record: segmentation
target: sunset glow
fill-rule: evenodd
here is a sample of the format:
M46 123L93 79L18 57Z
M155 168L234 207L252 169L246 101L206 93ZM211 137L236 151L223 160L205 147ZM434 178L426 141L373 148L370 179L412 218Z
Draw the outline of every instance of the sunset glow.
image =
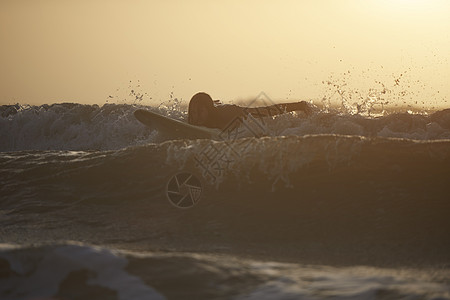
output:
M96 1L92 2L50 1L28 2L7 0L0 3L0 33L3 46L0 50L0 103L36 103L70 101L97 103L108 101L129 101L128 85L138 86L157 103L172 95L185 100L200 90L205 90L226 101L254 96L263 91L277 99L322 99L328 88L321 83L330 79L345 81L348 86L361 91L378 87L372 83L379 80L387 86L393 85L393 77L406 72L408 83L403 80L409 95L404 101L419 101L446 106L450 97L450 62L450 2L441 0L303 1L240 1L214 2L197 0L186 2L164 1ZM350 71L351 78L338 75Z

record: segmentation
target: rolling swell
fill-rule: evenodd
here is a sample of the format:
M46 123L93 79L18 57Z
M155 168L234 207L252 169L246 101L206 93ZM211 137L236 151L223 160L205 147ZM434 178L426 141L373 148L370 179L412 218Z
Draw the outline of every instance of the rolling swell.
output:
M100 242L104 244L135 244L142 241L164 249L172 247L189 251L236 251L244 254L251 248L253 255L279 254L284 257L302 257L309 262L340 264L400 265L449 264L450 209L448 180L450 173L450 142L446 140L424 141L388 138L335 135L310 135L285 137L247 138L233 142L189 141L173 141L108 151L47 151L2 153L0 160L2 184L0 202L5 213L1 223L24 230L24 224L19 222L19 216L44 227L62 223L69 227L84 226L83 240ZM192 172L201 179L204 189L203 197L197 205L187 210L180 210L170 205L164 194L168 178L180 171ZM196 162L210 146L221 151L228 162L214 182ZM54 239L79 239L81 233L57 229Z
M428 114L394 113L375 118L335 113L318 112L307 119L290 113L266 121L268 137L258 138L249 137L230 141L189 140L169 141L139 123L131 116L136 107L129 105L105 105L58 104L28 107L1 106L0 147L0 214L1 241L27 244L45 241L51 243L73 240L128 249L228 253L324 264L403 265L448 266L450 259L449 188L450 168L450 109ZM200 179L203 189L202 197L197 205L187 210L176 209L165 196L168 180L178 172L190 172ZM179 110L157 109L160 113L180 119L185 117Z

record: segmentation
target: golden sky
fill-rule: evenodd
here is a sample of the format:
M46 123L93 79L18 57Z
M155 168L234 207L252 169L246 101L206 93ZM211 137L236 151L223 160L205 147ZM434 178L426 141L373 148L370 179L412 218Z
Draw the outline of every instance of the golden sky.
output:
M0 0L0 104L36 104L62 102L95 103L102 104L106 101L122 103L135 100L129 94L131 90L147 94L143 104L158 104L171 96L188 100L196 91L204 91L225 102L255 96L264 91L271 99L287 101L320 99L333 93L326 81L341 84L348 94L357 91L364 95L371 88L380 89L383 84L392 91L391 100L412 104L417 101L424 106L449 106L450 92L450 0L298 0L294 1L258 0L251 1L179 0L79 0Z

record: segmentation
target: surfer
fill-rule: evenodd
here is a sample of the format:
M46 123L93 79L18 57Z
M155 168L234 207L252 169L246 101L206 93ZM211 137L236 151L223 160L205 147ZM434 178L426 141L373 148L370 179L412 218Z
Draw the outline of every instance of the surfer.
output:
M274 104L274 105L264 107L246 108L235 105L220 105L218 100L214 101L208 93L200 92L192 97L189 104L188 113L188 120L189 124L213 128L224 129L237 118L246 118L249 114L257 118L272 116L293 111L302 111L309 115L312 111L312 110L308 103L304 101L293 103Z

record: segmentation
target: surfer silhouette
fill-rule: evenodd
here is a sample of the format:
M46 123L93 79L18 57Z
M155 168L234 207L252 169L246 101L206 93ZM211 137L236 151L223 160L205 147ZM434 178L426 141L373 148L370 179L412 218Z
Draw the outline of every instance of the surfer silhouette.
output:
M218 100L213 100L209 94L203 92L199 92L192 97L189 104L188 113L188 122L189 124L213 128L223 129L237 118L246 118L249 114L258 118L272 116L293 111L302 111L309 115L313 111L306 101L304 101L293 103L288 103L276 104L264 107L246 108L235 105L221 105Z

